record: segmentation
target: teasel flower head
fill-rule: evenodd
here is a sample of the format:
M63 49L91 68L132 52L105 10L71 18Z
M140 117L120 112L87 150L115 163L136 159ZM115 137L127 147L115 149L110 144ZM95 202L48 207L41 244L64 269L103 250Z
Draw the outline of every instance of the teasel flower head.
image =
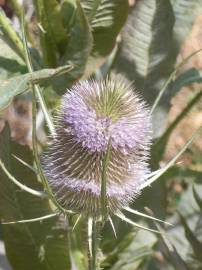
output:
M140 192L141 186L148 178L150 171L148 165L149 151L151 143L151 124L148 107L134 91L128 83L115 77L112 80L98 81L91 80L78 83L63 96L62 104L56 120L56 133L55 137L51 139L49 148L42 158L42 163L44 171L56 200L66 209L81 213L89 214L94 216L100 213L101 182L103 167L103 159L107 152L109 145L111 150L106 173L106 195L107 205L110 213L116 212L129 204Z

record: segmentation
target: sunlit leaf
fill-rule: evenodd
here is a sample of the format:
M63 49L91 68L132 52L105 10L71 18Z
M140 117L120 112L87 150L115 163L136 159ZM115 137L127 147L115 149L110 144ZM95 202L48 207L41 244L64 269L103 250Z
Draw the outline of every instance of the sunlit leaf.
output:
M169 0L142 0L137 2L133 8L123 32L123 40L121 48L121 54L115 65L116 72L122 72L130 81L135 82L135 85L139 91L143 92L149 103L150 103L154 100L155 96L161 88L165 80L170 72L175 59L175 52L173 49L173 41L172 34L174 22L174 14Z
M190 32L193 24L197 15L201 14L202 10L202 1L200 0L188 0L190 1L184 0L171 0L175 16L175 24L174 28L175 38L177 40L179 47L186 38Z
M11 78L12 79L4 80L0 81L0 110L6 107L12 101L13 97L26 91L30 89L33 82L34 83L41 83L46 81L46 83L48 79L51 84L51 80L55 77L69 71L70 70L70 66L65 66L55 69L44 69L37 71L36 71L31 74L29 73L15 77Z
M116 39L127 18L128 12L128 0L98 0L94 1L90 0L82 0L81 3L87 15L90 24L92 28L93 38L94 42L93 47L90 58L88 62L86 74L90 74L103 63L114 47L116 43Z

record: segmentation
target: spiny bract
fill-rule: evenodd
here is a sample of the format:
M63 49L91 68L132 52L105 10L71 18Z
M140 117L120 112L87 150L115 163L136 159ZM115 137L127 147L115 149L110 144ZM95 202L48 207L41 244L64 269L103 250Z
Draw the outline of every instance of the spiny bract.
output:
M61 108L56 119L56 136L51 140L49 149L42 159L43 167L53 193L58 201L65 209L97 216L100 212L101 176L102 178L103 158L110 143L111 146L111 153L107 171L107 204L110 212L115 212L128 204L140 191L140 187L143 182L147 180L150 171L147 163L151 141L151 128L149 112L145 104L134 92L129 85L122 80L114 78L113 80L108 79L104 81L85 81L77 84L69 91L64 95Z

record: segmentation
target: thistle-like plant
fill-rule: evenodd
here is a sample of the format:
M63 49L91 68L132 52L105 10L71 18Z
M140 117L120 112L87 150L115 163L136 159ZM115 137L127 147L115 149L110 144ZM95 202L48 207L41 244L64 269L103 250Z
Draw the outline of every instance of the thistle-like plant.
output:
M131 268L159 267L153 264L154 247L160 247L152 241L152 252L147 237L143 234L144 249L135 236L135 246L128 244L117 235L120 247L107 230L101 232L102 226L109 221L116 235L113 223L114 215L132 225L143 229L152 230L134 222L132 214L128 219L127 212L155 220L151 211L147 211L150 216L130 208L130 203L148 186L170 168L191 143L196 135L189 139L181 150L165 167L153 172L149 168L149 154L152 141L151 126L151 116L155 125L158 121L153 113L166 89L170 93L179 91L182 86L201 80L201 72L186 72L178 75L178 71L190 58L201 50L194 52L174 68L175 57L172 40L176 40L177 26L181 25L187 29L195 17L195 11L186 23L187 12L197 10L199 5L183 5L184 0L175 5L174 1L138 1L130 13L126 28L123 28L128 14L128 0L75 1L35 0L24 20L23 12L24 8L15 0L10 0L12 9L22 24L22 34L18 35L4 12L0 9L1 80L0 95L0 110L8 105L16 95L32 90L32 143L33 157L28 158L24 147L19 150L10 149L9 128L6 127L0 137L0 170L1 198L0 216L2 224L15 224L11 226L4 226L4 237L8 257L14 269L87 269L87 254L83 247L83 241L76 241L83 237L88 244L89 270L99 269L96 251L101 233L103 240L99 246L105 254L101 263L101 268L114 269ZM157 167L162 158L169 136L177 125L198 101L202 95L200 90L160 137L155 139L152 148L151 163ZM113 69L126 76L131 81L135 80L137 86L151 104L155 93L159 93L150 110L145 103L125 81L115 78L99 81L88 81L77 83L80 78L88 78L92 75L98 78L105 78ZM171 258L177 269L188 269L170 242L165 237L165 229L155 222L160 237L168 250L168 265ZM51 137L49 147L41 159L38 147L40 138L38 121L41 110ZM159 201L167 201L170 195L164 196L165 187L160 191L165 182L151 190L152 208L160 213L163 207L159 206ZM195 238L183 218L187 216L183 210L181 218L188 238L200 262L201 244ZM51 111L60 102L59 98L69 87L68 92L62 97L62 105L53 123ZM176 166L164 177L176 176ZM26 30L32 29L35 24L37 31L33 34ZM79 226L73 231L81 218L80 225L87 226L85 230ZM30 26L28 13L35 17ZM116 248L112 251L106 244L110 242ZM116 224L119 233L124 223ZM185 197L185 205L189 207L189 197ZM129 257L139 262L133 266ZM17 188L9 182L8 178L18 186ZM27 223L36 222L31 225L14 223ZM173 73L167 78L172 67ZM116 40L121 40L120 48ZM27 196L22 190L32 194ZM173 31L174 17L176 22ZM150 201L142 206L150 205ZM134 208L138 207L135 200ZM130 235L126 237L127 243Z
M87 81L76 84L73 88L64 95L61 108L56 119L56 134L52 139L50 143L48 152L43 156L43 167L50 186L57 200L65 209L97 217L105 206L110 214L116 212L129 204L140 192L140 187L148 178L150 171L148 165L149 149L151 142L151 127L149 111L145 104L134 92L132 88L122 81L116 79L112 80L107 79L106 81ZM104 206L102 204L102 196L105 197L103 201Z
M36 196L43 197L48 195L56 206L67 218L69 214L79 214L76 225L82 214L88 221L89 265L89 269L96 269L96 241L99 237L99 231L97 226L102 216L103 226L108 219L116 235L112 219L113 213L124 221L139 228L157 232L134 222L123 214L122 210L161 222L163 221L148 215L139 212L129 207L129 203L140 194L141 190L160 177L179 157L193 140L196 134L187 142L182 149L164 168L151 173L148 162L152 136L150 111L145 103L123 79L115 78L99 81L90 80L78 83L71 88L63 97L61 107L55 119L55 128L50 140L49 148L42 157L42 171L38 158L37 149L34 150L39 174L45 186L47 193L36 191L21 184L9 173L0 160L0 165L9 178L22 189ZM33 222L53 217L59 213L58 212L29 220L23 220L4 223L5 224ZM35 103L33 103L33 114L35 109Z

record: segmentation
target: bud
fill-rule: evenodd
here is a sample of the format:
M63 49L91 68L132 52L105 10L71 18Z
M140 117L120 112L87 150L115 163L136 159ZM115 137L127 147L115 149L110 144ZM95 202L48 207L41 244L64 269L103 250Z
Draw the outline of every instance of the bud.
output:
M77 84L63 96L61 108L56 119L56 136L51 140L49 149L42 159L42 164L50 186L57 200L65 209L97 216L100 212L101 181L103 164L103 158L106 153L109 143L111 146L111 153L107 171L107 204L110 212L114 212L128 205L132 199L138 195L140 191L140 187L148 178L150 171L148 167L148 160L151 141L151 126L149 112L145 104L128 84L122 80L114 78L113 80L98 81L85 81Z

